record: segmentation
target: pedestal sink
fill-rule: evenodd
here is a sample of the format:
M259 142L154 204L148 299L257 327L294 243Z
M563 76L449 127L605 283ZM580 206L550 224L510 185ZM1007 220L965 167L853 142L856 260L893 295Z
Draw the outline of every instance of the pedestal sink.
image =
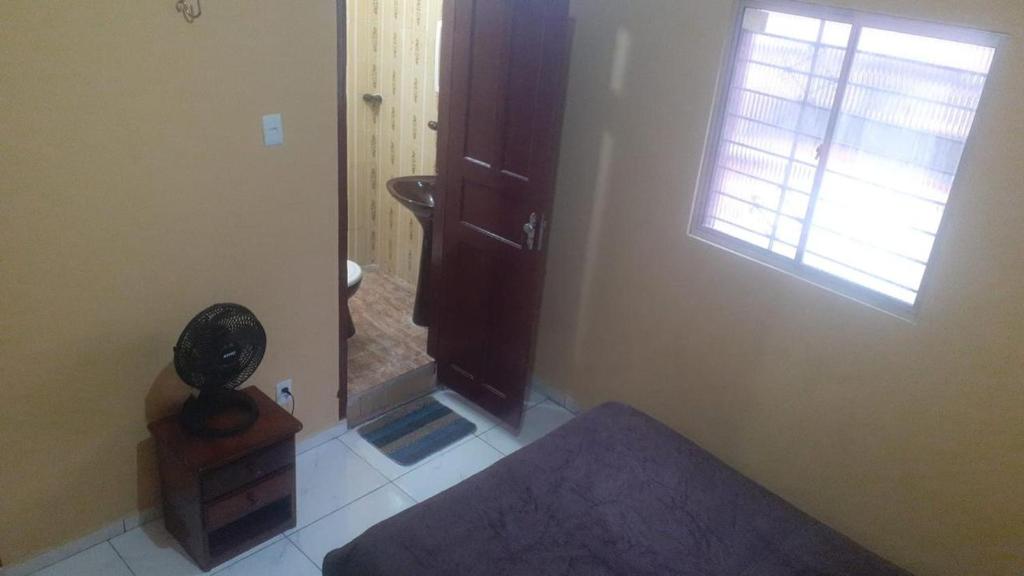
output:
M429 323L430 313L430 266L432 243L432 217L435 204L434 195L436 178L432 176L410 176L392 179L387 182L387 187L391 195L403 206L411 211L423 229L422 248L413 317L413 322L417 325L426 327Z

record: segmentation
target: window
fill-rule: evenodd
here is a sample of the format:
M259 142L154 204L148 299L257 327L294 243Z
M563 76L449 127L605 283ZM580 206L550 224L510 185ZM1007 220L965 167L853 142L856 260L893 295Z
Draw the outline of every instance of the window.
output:
M928 263L999 40L994 34L793 3L747 0L742 5L728 72L724 75L705 157L691 228L693 235L887 311L909 317L914 313Z

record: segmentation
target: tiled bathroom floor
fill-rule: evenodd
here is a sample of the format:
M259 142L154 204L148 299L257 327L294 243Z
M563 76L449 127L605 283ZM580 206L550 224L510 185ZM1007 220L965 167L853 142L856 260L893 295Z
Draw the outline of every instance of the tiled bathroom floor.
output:
M431 363L431 358L426 354L427 330L412 323L412 318L415 296L415 287L401 280L368 267L364 272L362 284L358 292L348 303L357 334L349 340L348 385L349 396L357 396L372 388L415 369Z
M434 397L477 425L477 433L411 467L401 467L376 450L353 430L299 454L297 459L298 517L297 528L214 570L216 574L226 576L315 576L321 574L321 562L328 552L347 543L371 526L466 479L522 447L542 437L572 418L572 414L539 394L531 394L522 430L518 436L497 425L496 421L450 391L435 392ZM33 576L193 576L202 574L163 527L161 519L120 535L39 572Z

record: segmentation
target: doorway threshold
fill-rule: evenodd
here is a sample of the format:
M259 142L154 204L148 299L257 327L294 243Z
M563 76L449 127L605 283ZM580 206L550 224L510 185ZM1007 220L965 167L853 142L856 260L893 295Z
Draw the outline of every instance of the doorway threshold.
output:
M349 395L347 406L347 416L350 430L355 427L416 398L430 394L437 388L435 364L431 362L367 390Z

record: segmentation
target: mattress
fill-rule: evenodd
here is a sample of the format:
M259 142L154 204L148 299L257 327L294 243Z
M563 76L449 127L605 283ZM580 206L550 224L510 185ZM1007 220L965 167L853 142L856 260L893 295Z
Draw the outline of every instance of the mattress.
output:
M324 576L513 576L612 576L673 575L684 576L904 576L908 574L807 515L734 470L658 421L628 406L611 403L593 409L545 437L452 488L377 525L324 560Z

